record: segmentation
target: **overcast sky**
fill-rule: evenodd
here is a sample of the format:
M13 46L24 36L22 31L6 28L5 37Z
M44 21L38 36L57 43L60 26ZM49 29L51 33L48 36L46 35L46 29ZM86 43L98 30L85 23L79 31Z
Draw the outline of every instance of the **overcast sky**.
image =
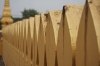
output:
M62 10L62 8L64 5L71 4L77 4L81 5L82 3L82 6L85 2L85 0L10 0L10 4L11 10L13 17L20 17L21 16L21 12L22 10L23 12L24 8L29 9L35 9L39 12L42 13L40 12L45 12L51 10ZM0 17L1 17L4 5L4 0L0 0Z

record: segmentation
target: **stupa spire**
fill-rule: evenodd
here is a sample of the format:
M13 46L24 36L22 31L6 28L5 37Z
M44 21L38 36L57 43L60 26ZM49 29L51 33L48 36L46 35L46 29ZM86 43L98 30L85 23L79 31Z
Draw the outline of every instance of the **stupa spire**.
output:
M11 13L10 4L9 0L5 0L3 12L1 22L3 27L4 26L5 26L13 23L12 14Z

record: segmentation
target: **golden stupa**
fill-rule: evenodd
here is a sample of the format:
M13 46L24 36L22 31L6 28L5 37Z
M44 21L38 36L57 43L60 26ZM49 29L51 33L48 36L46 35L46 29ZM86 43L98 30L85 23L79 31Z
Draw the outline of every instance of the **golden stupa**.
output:
M1 22L3 27L4 26L14 23L13 22L11 11L10 7L9 0L5 0L5 2L3 12Z

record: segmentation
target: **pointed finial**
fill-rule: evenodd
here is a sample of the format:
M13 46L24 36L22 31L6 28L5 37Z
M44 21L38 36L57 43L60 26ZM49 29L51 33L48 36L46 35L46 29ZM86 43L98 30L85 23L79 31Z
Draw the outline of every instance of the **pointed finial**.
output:
M9 4L9 0L5 0L5 5L3 6L11 6Z

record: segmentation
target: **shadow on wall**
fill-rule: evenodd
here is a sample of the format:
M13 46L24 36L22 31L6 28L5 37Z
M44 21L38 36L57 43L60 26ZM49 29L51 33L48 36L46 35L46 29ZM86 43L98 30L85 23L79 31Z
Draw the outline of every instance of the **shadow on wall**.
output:
M0 58L0 66L5 66L1 55Z
M2 31L0 31L0 57L2 54Z

